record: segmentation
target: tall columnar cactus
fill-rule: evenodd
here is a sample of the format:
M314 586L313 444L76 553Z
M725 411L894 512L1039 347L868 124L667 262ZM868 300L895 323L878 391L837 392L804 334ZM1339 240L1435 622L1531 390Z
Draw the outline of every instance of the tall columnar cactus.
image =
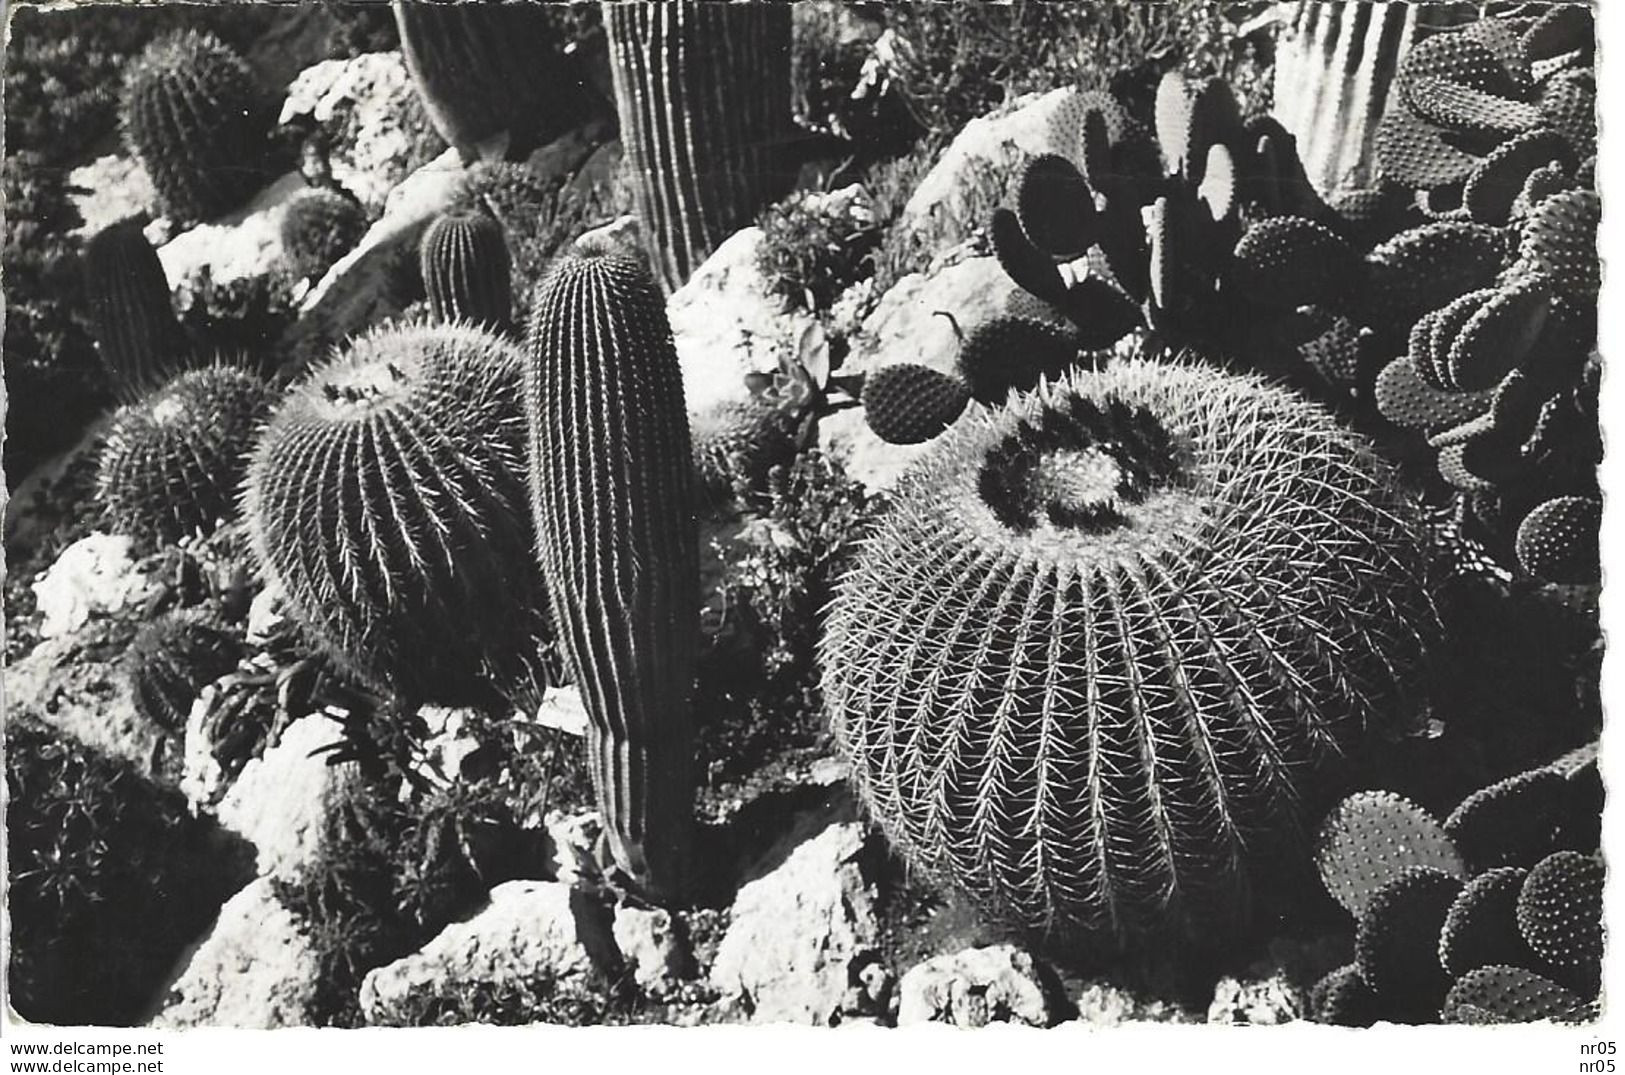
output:
M786 195L796 176L786 154L793 129L789 79L785 59L790 53L791 10L783 4L724 4L679 0L604 4L622 140L637 181L636 198L650 260L665 288L675 289L730 232L753 221L760 209Z
M1065 935L1124 935L1223 919L1240 911L1251 856L1290 843L1308 776L1391 712L1431 627L1417 528L1369 448L1318 408L1285 391L1202 367L1125 361L1098 373L1075 371L1005 405L963 417L905 477L832 602L822 650L826 704L864 800L896 846L920 869L956 882L997 914L1030 928Z
M489 215L473 212L443 214L426 229L420 243L421 273L433 318L438 321L462 321L482 325L494 331L505 331L511 324L513 299L510 278L510 257L501 225Z
M436 131L468 161L479 155L482 144L507 131L510 147L546 143L577 123L594 100L575 55L566 53L566 13L546 4L508 3L450 4L395 0L393 7L406 65Z
M117 394L122 401L130 404L162 381L165 368L174 369L183 334L171 303L170 291L162 265L137 219L131 218L110 225L95 234L86 245L83 257L84 284L97 350Z
M275 114L257 87L246 61L213 35L190 30L169 35L153 41L126 73L120 104L120 125L125 145L141 161L154 186L164 212L184 223L206 219L239 207L265 180L263 164L268 148L268 137Z
M530 426L533 503L540 556L568 669L581 689L590 720L588 742L595 785L615 861L634 883L658 899L679 896L685 885L692 825L693 737L689 707L697 655L699 602L695 481L680 373L663 302L648 272L637 260L591 245L565 256L537 291L529 333L525 394Z
M286 593L290 609L345 670L406 700L454 705L495 703L502 697L532 705L551 677L547 598L534 559L524 460L525 421L519 400L522 356L514 345L468 326L390 327L361 337L310 373L275 411L256 447L243 492L243 508L257 560Z
M211 532L219 521L233 516L235 495L253 436L269 407L270 391L262 381L242 369L219 365L186 372L138 401L120 408L114 415L99 457L97 499L119 531L146 538L173 542L197 532Z

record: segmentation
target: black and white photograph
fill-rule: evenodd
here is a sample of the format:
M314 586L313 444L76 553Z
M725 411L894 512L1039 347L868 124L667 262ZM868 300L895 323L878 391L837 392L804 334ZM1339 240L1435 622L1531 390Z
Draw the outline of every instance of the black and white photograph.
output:
M729 1027L823 1028L806 1042L906 1042L922 1024L995 1029L931 1042L944 1053L1026 1026L1001 1049L1079 1049L1149 1023L1193 1048L1297 1033L1306 1050L1353 1050L1421 1024L1495 1067L1496 1045L1543 1033L1553 1071L1613 1071L1605 966L1604 711L1605 424L1599 13L1587 2L617 0L613 1L9 4L3 50L5 1021L17 1049L94 1032L133 1071L178 1071L157 1049L202 1028L700 1028L675 1038L727 1048ZM359 1037L410 1057L415 1036Z

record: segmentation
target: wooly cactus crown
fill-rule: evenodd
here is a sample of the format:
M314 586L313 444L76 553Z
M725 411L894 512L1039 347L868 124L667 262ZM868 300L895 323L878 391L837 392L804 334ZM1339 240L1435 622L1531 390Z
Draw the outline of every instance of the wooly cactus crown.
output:
M481 213L446 213L429 225L420 241L421 273L432 316L437 321L466 321L498 332L505 331L512 323L513 294L510 279L510 256L501 225L491 216Z
M132 218L112 224L93 235L85 247L83 258L85 293L99 356L121 401L129 404L162 382L165 370L175 368L183 336L173 308L167 279L155 250L145 236L139 220Z
M1367 446L1314 405L1260 382L1192 365L1125 361L1098 373L1074 372L991 412L978 410L960 420L904 478L833 600L821 653L828 712L864 800L896 846L920 869L956 882L999 916L1040 931L1101 938L1226 919L1241 910L1251 855L1290 842L1308 775L1392 711L1431 628L1415 523Z
M120 125L126 147L139 159L153 183L165 213L184 223L206 219L236 208L249 198L265 179L263 167L274 112L263 98L245 61L215 36L188 30L154 40L127 72L120 100Z
M270 389L252 374L225 364L185 372L137 402L120 408L113 417L99 456L96 497L117 530L146 539L173 542L197 532L208 533L235 513L234 494L245 470L247 450L272 401Z
M514 346L468 325L391 327L358 338L306 376L276 410L256 447L243 492L243 511L258 562L286 593L290 610L344 670L411 702L494 704L503 696L523 705L537 701L550 678L546 595L532 555L533 533L526 505L525 420L519 397L521 356Z
M528 337L525 385L537 544L571 678L580 687L589 719L588 747L595 788L614 861L633 883L658 899L678 897L689 879L694 757L690 701L698 652L699 564L695 477L680 371L663 301L645 266L604 246L578 247L560 261L536 292Z

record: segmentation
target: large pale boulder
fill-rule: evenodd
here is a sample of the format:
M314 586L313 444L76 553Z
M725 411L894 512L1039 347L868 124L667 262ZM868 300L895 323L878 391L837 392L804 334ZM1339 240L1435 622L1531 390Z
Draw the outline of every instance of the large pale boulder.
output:
M180 288L205 275L217 285L266 274L280 265L284 257L280 232L282 219L290 202L308 188L297 171L285 174L263 189L245 206L215 220L192 227L159 246L157 253L171 289Z
M120 220L153 212L157 201L155 189L143 165L136 157L119 153L104 155L69 172L67 189L84 222L74 233L86 238Z
M185 961L150 1026L168 1030L207 1027L266 1029L310 1025L320 981L320 968L314 946L296 916L277 899L270 879L262 877L245 887L223 905L212 929Z
M864 320L840 373L845 376L871 373L899 363L923 364L944 373L956 376L961 334L967 335L984 322L1006 315L1008 302L1019 289L993 257L973 257L943 268L929 275L917 273L905 276L883 295L873 311Z
M1009 1022L1041 1027L1049 1025L1054 1016L1032 955L1008 944L970 949L933 958L906 971L900 983L899 1026L936 1021L967 1027L983 1026L993 1022Z
M133 541L130 537L97 531L69 545L52 565L31 585L42 620L38 635L46 640L78 631L93 614L115 613L150 596L156 585L142 571L133 558Z

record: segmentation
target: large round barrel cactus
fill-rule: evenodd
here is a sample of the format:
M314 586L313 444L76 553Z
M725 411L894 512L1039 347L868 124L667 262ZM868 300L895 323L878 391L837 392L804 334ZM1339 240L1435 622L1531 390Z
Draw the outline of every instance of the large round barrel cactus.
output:
M906 477L833 599L821 652L827 708L864 800L896 846L926 873L958 883L999 917L1070 941L1176 929L1231 920L1243 912L1249 862L1295 833L1307 776L1392 712L1431 623L1415 521L1391 491L1388 473L1363 443L1315 406L1279 388L1202 367L1126 361L1100 373L1076 372L960 421Z
M454 212L441 215L426 228L420 242L421 273L433 318L438 321L463 321L479 324L496 331L505 331L512 322L513 295L510 277L510 257L501 225L489 215L475 212Z
M256 448L244 490L244 510L257 560L287 595L290 609L344 669L411 702L494 705L501 697L532 704L548 681L547 601L534 559L524 460L525 421L520 404L521 353L512 345L469 326L391 327L357 338L300 382L272 416Z
M693 734L689 709L699 640L699 563L693 466L680 372L663 303L647 270L636 260L595 246L566 255L538 288L533 308L525 383L538 545L567 665L582 693L590 720L588 741L595 786L615 861L632 882L656 898L671 899L683 891L692 824Z
M164 212L182 223L206 219L239 207L263 184L269 134L275 114L257 88L247 63L214 35L186 30L154 40L127 71L120 102L120 125L125 145L141 162L152 181Z
M793 129L788 64L791 30L790 5L758 3L736 4L679 0L604 4L622 141L636 180L636 200L652 265L667 289L679 287L703 259L733 231L754 221L759 210L787 194L796 176L786 154Z
M119 399L129 404L163 381L162 370L174 367L183 336L171 302L170 291L164 270L138 219L130 218L108 226L91 237L84 250L83 265L85 292L98 353Z
M301 193L287 204L279 229L284 256L288 266L296 276L316 282L329 268L357 245L368 230L367 213L354 198L331 188L319 187Z
M185 372L135 403L122 407L114 414L99 457L97 499L118 531L158 541L175 541L199 532L211 532L218 522L235 514L234 498L252 439L270 404L270 390L261 380L240 368L218 365Z

